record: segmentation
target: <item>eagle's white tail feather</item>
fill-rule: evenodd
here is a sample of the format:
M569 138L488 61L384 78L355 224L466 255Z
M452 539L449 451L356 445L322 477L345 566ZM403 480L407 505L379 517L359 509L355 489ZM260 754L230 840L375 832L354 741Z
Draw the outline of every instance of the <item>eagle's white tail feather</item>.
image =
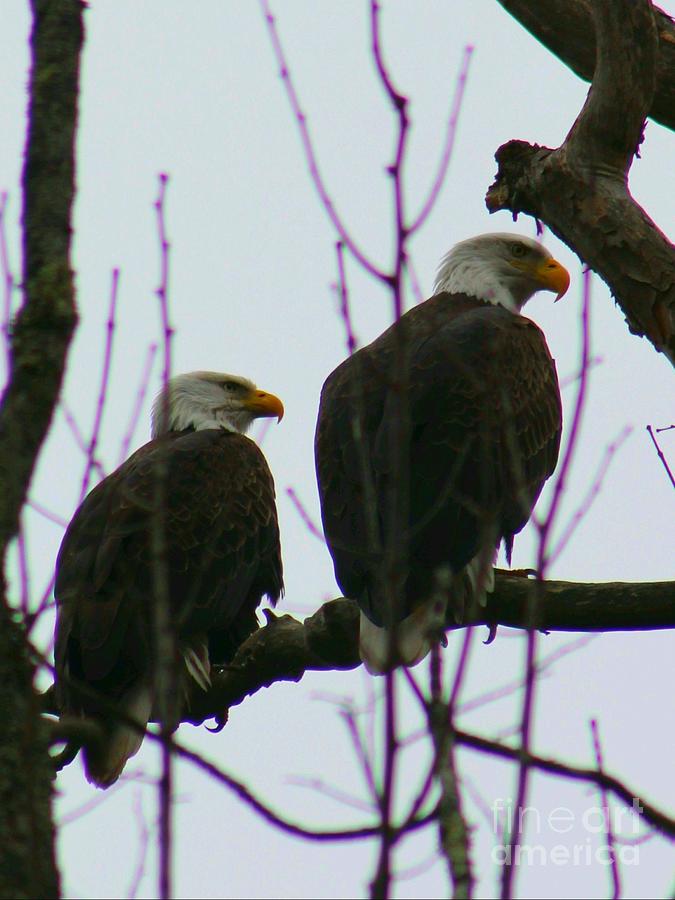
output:
M406 666L413 666L422 660L430 650L433 630L439 626L439 611L436 599L421 606L410 615L397 624L396 629L394 652L394 664L402 664ZM384 627L380 627L371 622L362 611L360 619L360 656L370 674L383 674L392 668L390 657L390 630ZM441 620L445 617L442 611Z
M197 641L192 644L181 646L180 650L183 657L187 672L204 691L208 691L211 686L210 667L210 663L208 651L208 646L205 641Z
M445 567L440 567L436 574L438 590L435 597L420 606L411 614L396 625L395 647L390 647L390 629L376 625L361 611L359 647L361 659L371 674L383 674L391 669L393 665L413 666L419 662L429 653L434 636L443 630L448 599L452 599L454 579ZM476 555L456 577L465 577L469 584L471 598L481 606L487 605L487 593L493 592L495 584L494 567L498 550L490 548ZM463 618L464 610L468 608L469 597L463 596L463 600L455 599L459 602L458 621Z
M494 567L497 556L497 548L493 551L481 552L471 559L464 569L470 582L472 594L478 604L483 607L487 605L487 593L493 593L495 584Z
M118 779L128 760L137 753L143 740L144 734L121 722L116 722L110 726L98 745L91 748L85 748L85 770L88 781L102 788L107 788ZM153 701L153 692L148 684L142 683L127 694L120 703L120 708L126 715L134 720L144 729L147 725L151 714Z

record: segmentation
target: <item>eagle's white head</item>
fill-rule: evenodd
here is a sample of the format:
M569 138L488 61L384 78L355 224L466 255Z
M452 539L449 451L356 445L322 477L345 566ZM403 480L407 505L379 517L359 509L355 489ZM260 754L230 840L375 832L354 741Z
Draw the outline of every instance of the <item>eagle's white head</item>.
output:
M223 429L233 432L246 433L254 419L260 417L276 417L280 421L285 412L281 400L274 395L260 390L248 379L234 375L199 371L173 377L169 382L168 387L160 392L153 404L151 433L153 439L169 431Z
M439 267L434 287L434 295L443 292L467 294L488 302L501 305L514 312L519 312L527 300L538 291L547 290L555 292L558 300L566 292L570 281L569 273L549 252L543 245L533 239L510 233L488 233L457 243L443 259Z

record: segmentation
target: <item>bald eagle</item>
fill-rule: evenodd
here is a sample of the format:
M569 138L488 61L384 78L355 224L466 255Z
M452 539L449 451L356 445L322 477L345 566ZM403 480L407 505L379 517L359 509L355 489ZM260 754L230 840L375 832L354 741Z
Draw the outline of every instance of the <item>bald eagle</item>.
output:
M549 290L562 297L569 285L569 274L540 243L511 233L484 234L457 244L441 262L432 297L409 311L374 341L346 360L327 378L322 391L315 440L316 467L324 530L341 590L360 604L360 654L370 672L381 673L400 663L411 665L423 658L445 622L448 604L459 622L467 605L485 602L485 592L492 589L495 554L503 539L509 560L514 536L526 525L542 487L557 463L562 425L561 402L555 366L541 329L520 313L524 304L536 291Z
M143 735L103 712L91 689L145 727L152 713L155 633L153 614L157 558L152 539L159 517L155 503L159 464L165 474L166 501L163 516L168 601L180 655L180 680L186 689L191 679L205 689L209 686L211 665L229 661L239 644L256 629L256 610L265 594L274 605L283 592L282 565L273 478L261 450L245 434L255 417L283 417L282 401L241 377L210 372L195 372L174 377L155 401L152 412L152 439L91 491L76 512L65 533L56 563L55 594L57 609L55 644L56 690L61 712L90 717L100 723L103 739L84 749L87 779L103 789L116 781L129 758L139 750Z

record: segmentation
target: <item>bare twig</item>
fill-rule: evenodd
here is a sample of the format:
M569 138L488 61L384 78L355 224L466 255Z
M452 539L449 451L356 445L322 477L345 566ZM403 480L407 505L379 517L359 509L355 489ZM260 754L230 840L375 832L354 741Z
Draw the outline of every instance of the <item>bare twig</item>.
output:
M633 431L632 426L626 426L616 438L606 447L590 488L578 506L559 539L555 544L549 554L547 562L549 566L558 559L568 542L587 513L600 492L601 488L610 465L615 455Z
M92 467L96 469L97 474L100 480L106 477L106 473L103 465L100 460L93 457L89 461L89 443L84 436L72 412L64 400L60 400L60 408L63 413L65 420L78 447Z
M145 873L150 839L150 831L147 825L143 808L142 795L141 790L136 790L134 797L134 808L136 821L138 825L138 857L137 862L129 888L127 892L127 900L135 900L141 883Z
M292 502L296 510L310 533L324 544L326 541L322 530L313 520L294 488L286 487L286 493Z
M162 770L158 783L159 805L159 898L169 900L172 894L172 852L173 732L177 722L177 675L175 661L175 638L171 616L168 571L168 554L166 530L168 503L168 465L165 453L157 461L154 473L155 483L151 543L153 583L154 669L155 690L161 726L161 748ZM168 423L168 387L171 370L171 345L173 330L170 325L168 307L169 251L165 220L165 199L168 176L162 172L159 177L159 191L155 204L160 251L160 279L156 294L159 300L163 345L163 360L162 383L164 391L163 419Z
M663 465L673 487L675 488L675 478L661 449L658 443L651 425L647 425L646 429L650 436L656 450L657 454ZM665 431L670 429L664 428L662 429L657 429L657 432ZM671 429L674 426L670 426Z
M619 900L621 893L621 882L614 836L611 819L611 814L606 787L602 786L600 790L602 806L605 823L605 831L612 882L612 900ZM603 773L603 760L597 721L592 719L590 725L597 768L599 773Z
M112 357L119 279L119 269L113 269L108 317L106 325L106 337L100 385L91 437L87 446L85 468L82 480L80 494L80 502L84 499L89 487L91 471L94 467L105 403L107 396Z
M302 146L310 176L324 209L343 243L364 269L377 279L386 282L386 276L365 254L357 245L337 212L321 174L307 122L307 117L302 108L291 74L288 62L280 40L275 18L271 11L268 0L260 0L262 10L279 71L301 139Z
M142 409L149 386L152 369L158 349L157 343L152 343L149 347L146 356L134 404L126 431L121 445L119 463L120 464L127 458L132 440L139 421Z
M454 96L452 101L446 136L437 172L427 197L423 204L419 213L410 225L409 230L411 234L418 230L424 225L433 209L440 194L452 156L460 113L462 108L470 63L474 49L473 45L465 45L459 73L456 79Z
M543 582L551 557L549 542L578 441L588 382L588 364L590 357L590 300L591 272L586 268L583 278L583 299L581 317L581 360L577 394L571 427L562 461L558 469L552 498L543 521L536 521L538 537L536 592L531 595L528 611L529 625L525 665L525 686L520 724L521 752L518 775L514 822L509 832L501 881L501 900L511 900L513 888L515 850L518 845L524 817L520 812L525 806L528 788L530 739L537 675L536 656L537 650L536 611L537 599L543 595Z
M336 243L336 251L338 274L338 280L336 285L340 306L340 314L345 328L347 351L349 356L353 355L357 348L357 342L353 327L349 302L349 297L344 256L344 244L341 240Z

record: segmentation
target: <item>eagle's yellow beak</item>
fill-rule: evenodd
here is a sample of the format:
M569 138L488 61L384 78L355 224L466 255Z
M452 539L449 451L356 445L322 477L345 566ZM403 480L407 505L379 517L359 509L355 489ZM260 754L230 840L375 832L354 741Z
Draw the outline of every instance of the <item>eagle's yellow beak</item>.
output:
M565 294L569 287L570 281L570 276L565 267L556 260L552 258L548 258L539 264L534 270L533 275L535 279L545 289L555 292L557 295L554 302L556 302Z
M284 408L281 400L276 396L261 390L255 390L249 395L244 404L245 408L255 413L256 417L276 417L279 423L284 416Z

